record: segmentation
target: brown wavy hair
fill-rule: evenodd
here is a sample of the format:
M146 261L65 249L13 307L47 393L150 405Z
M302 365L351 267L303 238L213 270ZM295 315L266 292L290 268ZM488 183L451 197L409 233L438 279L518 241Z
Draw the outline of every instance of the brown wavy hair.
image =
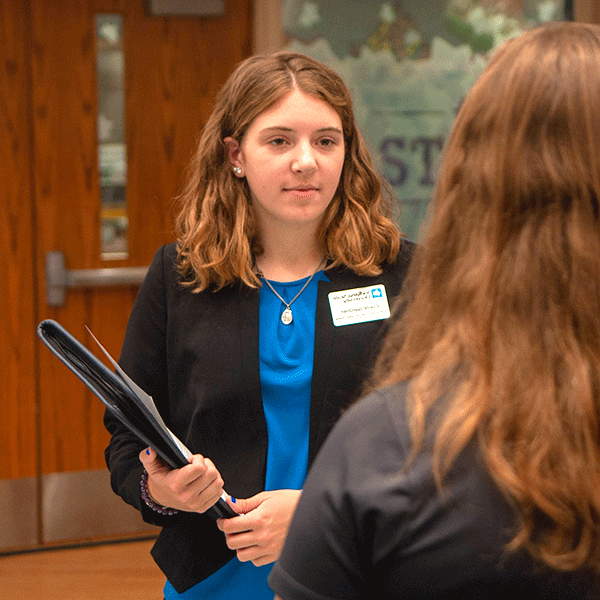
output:
M600 26L557 22L531 31L505 43L495 54L462 105L446 146L427 237L411 266L403 314L393 326L378 360L372 385L382 386L410 380L408 410L415 452L422 447L429 412L444 394L447 404L436 430L433 451L435 476L438 483L466 444L475 439L493 479L517 509L518 525L509 549L525 548L537 559L556 569L573 570L582 567L600 568L600 107Z
M235 177L228 159L224 138L231 137L240 144L247 129L255 118L295 89L324 101L335 109L341 119L345 146L345 158L339 186L325 214L319 233L323 237L331 267L344 265L361 275L377 275L383 262L394 260L399 250L400 233L393 219L393 203L389 187L375 170L364 140L356 126L350 93L340 76L323 64L305 55L289 52L253 56L240 63L218 94L215 106L205 126L190 167L188 183L180 199L180 210L176 219L176 233L179 247L178 264L184 283L200 291L212 286L216 289L240 281L255 288L259 282L252 270L254 258L262 253L246 180Z

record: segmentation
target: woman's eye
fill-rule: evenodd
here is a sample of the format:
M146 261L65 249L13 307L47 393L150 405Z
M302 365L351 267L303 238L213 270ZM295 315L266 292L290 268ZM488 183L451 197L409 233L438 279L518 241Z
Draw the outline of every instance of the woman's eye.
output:
M286 142L287 141L283 138L275 138L269 141L270 145L275 146L281 146L285 144Z
M335 145L336 141L330 138L325 138L321 140L320 141L320 145L327 147L330 146Z

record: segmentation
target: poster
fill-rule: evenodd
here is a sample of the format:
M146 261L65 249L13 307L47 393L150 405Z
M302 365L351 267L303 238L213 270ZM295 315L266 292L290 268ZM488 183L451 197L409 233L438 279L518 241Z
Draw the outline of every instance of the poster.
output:
M285 49L305 53L329 65L342 76L351 89L358 124L368 142L379 169L390 182L399 201L398 219L402 230L410 240L418 242L435 182L436 171L445 141L462 100L497 47L506 40L542 23L566 18L566 0L408 0L383 2L371 0L283 0L282 22L286 39Z

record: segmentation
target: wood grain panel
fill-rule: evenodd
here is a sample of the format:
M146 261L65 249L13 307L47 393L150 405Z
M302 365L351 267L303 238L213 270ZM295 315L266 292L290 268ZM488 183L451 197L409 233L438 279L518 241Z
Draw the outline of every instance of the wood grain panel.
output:
M33 108L35 131L35 169L39 248L38 261L38 276L41 282L45 280L43 270L45 251L59 250L65 254L68 269L99 267L99 185L97 173L95 64L93 25L87 0L35 0L32 4L32 22L34 46L33 65ZM43 473L90 468L88 458L90 398L83 385L45 348L40 354L41 408L41 469ZM80 340L84 339L89 312L89 294L80 292L68 293L65 307L50 310L46 307L44 295L40 293L40 314L42 318L53 318L60 322Z
M582 22L600 24L600 2L597 0L574 0L574 20Z
M181 188L184 173L201 128L210 111L216 92L236 64L250 51L250 3L243 0L230 0L224 17L155 17L148 15L145 1L89 0L32 0L33 60L33 112L35 127L35 190L38 214L38 276L42 282L45 251L62 250L68 269L148 265L158 245L172 240L173 199ZM99 12L118 12L123 15L126 89L126 135L128 151L127 204L130 224L128 260L104 262L100 259L99 186L97 171L94 15ZM103 450L109 438L102 424L103 405L46 349L40 351L41 405L41 470L42 474L104 468ZM117 357L136 290L123 289L69 290L64 307L48 309L43 292L39 300L40 318L55 318L80 340L92 347L86 324L113 355Z
M0 366L0 439L2 443L2 459L0 463L0 479L31 477L36 476L36 421L34 365L35 361L35 306L33 249L32 244L31 135L28 106L30 76L28 58L30 50L30 31L26 16L26 4L19 2L1 2L0 7L0 197L0 282Z
M128 181L128 210L131 222L130 249L132 262L139 265L148 264L159 245L172 240L173 199L181 190L185 171L201 129L209 115L216 94L235 65L250 53L250 3L245 0L227 0L225 16L208 18L188 17L147 17L142 3L133 3L126 19L125 43L127 99Z
M70 268L100 267L99 250L99 185L97 173L95 56L94 49L93 22L88 15L88 4L86 0L33 0L32 13L34 44L33 70L34 84L33 90L36 156L36 194L40 226L38 231L41 247L64 251Z

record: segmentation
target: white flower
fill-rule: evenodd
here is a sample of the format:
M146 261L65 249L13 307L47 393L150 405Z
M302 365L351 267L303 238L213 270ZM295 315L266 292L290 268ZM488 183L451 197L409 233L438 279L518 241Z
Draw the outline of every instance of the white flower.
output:
M553 20L556 16L557 8L555 0L545 0L540 3L537 8L538 14L538 18L541 23L545 23Z
M396 19L396 15L394 9L390 3L382 3L381 6L379 16L380 20L384 23L393 23Z
M321 18L319 14L318 4L308 1L303 4L298 20L298 23L304 28L309 28L316 23L320 22Z
M417 31L413 30L408 30L404 37L404 43L405 45L410 47L410 46L418 44L421 40L421 36Z
M475 33L480 34L489 32L489 24L484 10L480 5L470 10L466 17L466 21L473 26Z

